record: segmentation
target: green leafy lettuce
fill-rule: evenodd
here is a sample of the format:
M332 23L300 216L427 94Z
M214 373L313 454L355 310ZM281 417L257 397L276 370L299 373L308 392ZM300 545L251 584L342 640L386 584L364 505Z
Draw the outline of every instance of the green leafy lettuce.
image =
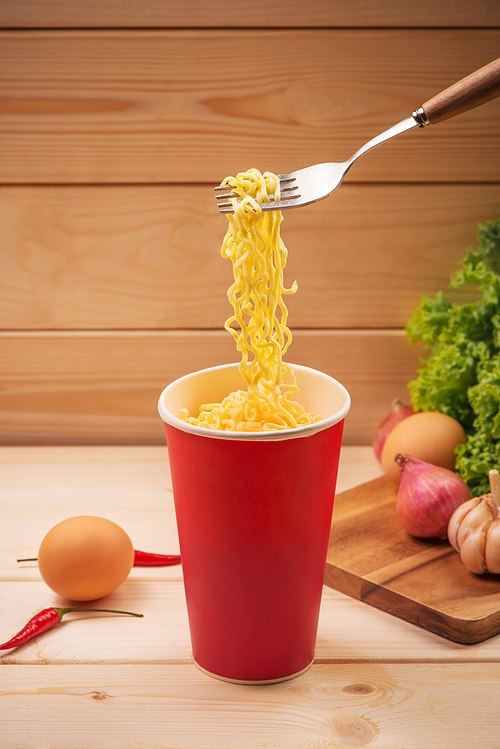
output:
M408 323L406 330L410 343L422 342L427 355L422 361L423 367L418 370L417 378L408 384L414 410L443 412L457 419L463 426L467 434L467 443L457 448L456 470L469 486L473 497L489 491L488 470L500 467L500 219L478 226L478 249L468 248L460 269L451 277L450 288L457 288L469 283L477 286L478 296L476 301L465 304L454 304L440 291L434 299L424 297Z

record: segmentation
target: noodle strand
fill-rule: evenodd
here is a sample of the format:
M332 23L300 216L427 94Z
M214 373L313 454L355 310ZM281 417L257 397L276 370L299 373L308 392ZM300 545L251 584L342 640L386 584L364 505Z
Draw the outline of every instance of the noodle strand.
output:
M287 325L288 311L282 296L295 293L298 287L295 281L289 289L284 286L283 275L288 253L280 235L280 227L283 217L281 211L263 211L260 205L272 199L279 200L279 180L275 174L251 169L234 177L228 177L223 181L238 197L232 200L234 213L228 214L229 226L222 245L221 254L232 262L234 282L226 292L234 313L226 320L224 327L232 336L241 355L239 370L247 389L230 393L222 402L201 405L198 417L191 417L186 409L181 410L178 417L190 423L210 429L249 432L287 429L318 421L322 417L307 413L301 404L291 399L298 391L294 373L282 360L293 338Z

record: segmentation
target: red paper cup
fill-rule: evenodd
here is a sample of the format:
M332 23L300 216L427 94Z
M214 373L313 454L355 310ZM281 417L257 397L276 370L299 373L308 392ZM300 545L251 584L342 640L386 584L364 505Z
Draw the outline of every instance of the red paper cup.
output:
M178 379L165 388L159 400L159 412L165 423L193 655L196 665L210 675L227 681L245 684L261 684L287 680L304 672L313 661L344 420L351 406L348 390L328 375L303 366L292 365L300 391L298 398L307 411L325 416L315 424L279 431L242 433L211 430L188 424L176 416L183 407L196 416L201 403L220 402L227 394L243 387L237 364L202 370Z

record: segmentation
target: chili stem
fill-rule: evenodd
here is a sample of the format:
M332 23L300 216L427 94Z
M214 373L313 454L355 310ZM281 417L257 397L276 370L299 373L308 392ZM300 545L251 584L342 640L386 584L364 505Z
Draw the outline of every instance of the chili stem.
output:
M121 614L138 617L143 617L144 615L140 613L118 610L103 609L99 608L81 607L68 607L64 608L54 607L58 613L61 619L65 614L73 612L93 612L91 611Z
M87 607L69 607L63 608L51 607L41 611L29 620L25 627L10 640L0 645L0 650L9 649L16 647L25 643L44 632L59 624L63 616L67 613L73 612L94 611L110 613L123 614L138 617L143 617L143 614L125 611L105 609L98 609Z

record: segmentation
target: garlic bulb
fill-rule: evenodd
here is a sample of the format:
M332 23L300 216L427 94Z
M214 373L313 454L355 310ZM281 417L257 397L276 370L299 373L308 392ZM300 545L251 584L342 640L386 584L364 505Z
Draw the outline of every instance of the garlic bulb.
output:
M500 574L500 482L498 470L489 470L490 493L485 495L468 500L458 507L451 517L448 526L448 538L454 549L460 553L461 559L466 568L477 574L482 574L486 572Z

